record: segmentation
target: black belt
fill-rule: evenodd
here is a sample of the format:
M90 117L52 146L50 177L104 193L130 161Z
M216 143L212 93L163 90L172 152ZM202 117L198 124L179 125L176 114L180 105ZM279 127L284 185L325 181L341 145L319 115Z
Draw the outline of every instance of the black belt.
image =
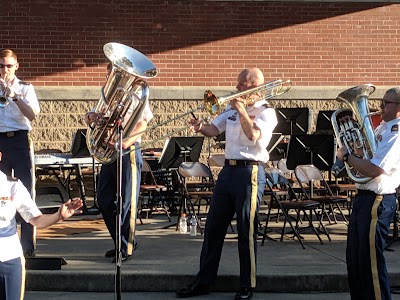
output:
M374 196L379 195L374 192L369 190L365 190L359 189L357 191L357 195L369 195ZM382 196L389 195L395 195L395 193L392 193L388 194L381 194Z
M28 130L20 130L18 131L1 132L0 133L0 137L7 137L9 138L14 137L20 135L27 134L28 132Z
M358 195L371 195L375 196L378 195L374 192L369 190L358 189L357 192Z
M242 166L258 165L262 163L258 161L244 160L239 160L229 159L225 159L225 165L228 166Z

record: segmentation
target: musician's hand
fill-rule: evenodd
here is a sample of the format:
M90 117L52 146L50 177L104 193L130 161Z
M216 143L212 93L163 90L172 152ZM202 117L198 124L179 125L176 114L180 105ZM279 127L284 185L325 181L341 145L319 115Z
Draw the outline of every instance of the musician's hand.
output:
M193 127L194 132L199 132L201 130L202 126L202 121L194 118L189 121L189 125Z
M348 154L348 149L344 146L342 147L337 150L337 154L336 155L339 160L343 161L343 157L347 152Z
M244 99L242 98L235 98L230 101L230 106L231 104L232 109L237 110L239 110L245 108L245 104L246 104Z
M83 206L83 201L79 198L75 198L73 199L71 201L71 199L64 203L59 209L59 220L65 220L69 218L75 214L77 214L83 212L79 209Z

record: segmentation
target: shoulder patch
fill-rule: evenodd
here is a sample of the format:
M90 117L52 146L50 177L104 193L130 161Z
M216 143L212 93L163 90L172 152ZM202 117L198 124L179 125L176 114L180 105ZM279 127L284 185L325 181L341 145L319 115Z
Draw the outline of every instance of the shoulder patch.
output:
M269 103L265 103L267 104L263 104L263 107L268 108L273 108L273 106Z
M10 176L7 175L7 180L13 182L19 181L18 180L18 179L14 177Z
M399 125L397 124L393 125L391 128L391 132L398 132L399 130Z
M25 81L19 81L19 84L24 85L30 85L30 83Z

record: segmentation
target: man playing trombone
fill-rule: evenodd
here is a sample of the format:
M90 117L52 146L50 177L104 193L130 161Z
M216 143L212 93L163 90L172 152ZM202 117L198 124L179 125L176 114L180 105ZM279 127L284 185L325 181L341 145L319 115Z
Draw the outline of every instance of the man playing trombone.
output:
M230 101L230 110L221 114L214 119L211 124L204 124L196 119L189 121L195 131L210 138L226 131L225 165L219 174L207 218L205 229L204 240L200 260L200 269L194 282L176 292L177 297L185 298L209 293L209 288L216 278L224 240L227 229L235 213L237 217L239 258L240 258L240 288L234 299L251 299L256 285L256 259L258 212L259 206L264 190L266 182L264 169L262 163L268 161L267 147L277 122L275 111L265 99L252 99L260 95L248 95L252 100L250 105L246 105L248 99L240 97L234 98ZM239 75L237 82L237 90L241 92L254 88L264 83L263 73L257 68L244 69Z

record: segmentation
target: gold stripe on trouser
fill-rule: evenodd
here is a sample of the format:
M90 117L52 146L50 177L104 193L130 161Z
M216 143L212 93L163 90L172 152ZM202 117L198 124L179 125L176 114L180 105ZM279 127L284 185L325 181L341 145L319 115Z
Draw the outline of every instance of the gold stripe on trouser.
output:
M132 173L131 188L131 200L130 198L131 203L130 224L129 228L130 228L128 244L127 253L128 255L132 255L133 249L136 225L137 203L136 198L137 200L137 195L138 191L137 186L137 175L136 154L136 150L132 151L133 147L131 147L130 158L131 169Z
M381 292L379 279L378 272L376 254L375 240L376 236L376 227L378 219L377 213L379 204L380 204L383 198L380 194L375 199L371 212L371 219L369 235L370 258L371 262L371 266L372 278L374 288L375 300L381 300Z
M21 280L22 280L21 285L21 289L20 296L21 294L20 300L22 300L24 299L25 283L26 272L25 265L25 259L23 255L22 254L20 261L21 259L21 265L22 275Z
M31 165L31 176L32 182L31 196L33 201L36 202L36 191L35 186L36 182L35 171L34 152L34 145L29 133L28 134L28 143L30 151ZM32 225L33 227L33 246L35 250L36 248L36 227Z
M256 284L256 262L254 244L254 233L255 229L254 226L254 222L256 211L257 205L258 183L258 166L254 165L252 169L251 180L251 186L252 184L251 192L250 215L249 238L250 261L251 265L251 272L250 276L251 282L251 287L255 288Z

